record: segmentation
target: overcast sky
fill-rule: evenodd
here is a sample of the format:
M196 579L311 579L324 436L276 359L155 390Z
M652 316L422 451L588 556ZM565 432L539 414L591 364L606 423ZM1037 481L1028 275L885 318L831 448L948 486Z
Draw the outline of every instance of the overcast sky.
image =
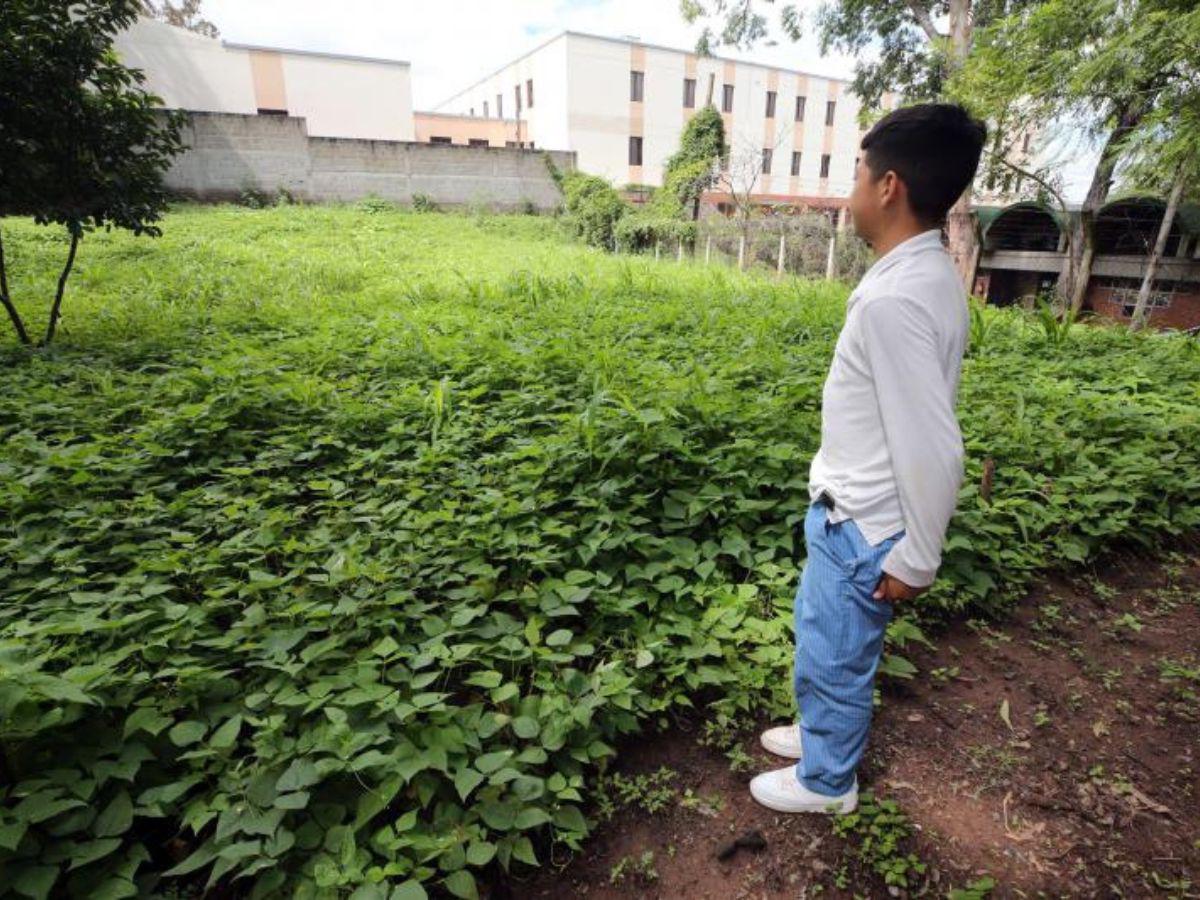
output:
M701 25L688 26L680 17L678 0L203 0L204 14L220 28L223 38L235 42L401 59L411 63L415 109L428 109L563 30L576 30L617 37L633 36L643 41L686 49L694 49ZM747 54L722 48L720 54L837 77L851 77L855 60L841 55L821 56L811 27L801 42L761 45ZM1074 140L1070 149L1053 153L1064 165L1068 198L1080 199L1093 163ZM796 0L796 4L811 17L821 0Z

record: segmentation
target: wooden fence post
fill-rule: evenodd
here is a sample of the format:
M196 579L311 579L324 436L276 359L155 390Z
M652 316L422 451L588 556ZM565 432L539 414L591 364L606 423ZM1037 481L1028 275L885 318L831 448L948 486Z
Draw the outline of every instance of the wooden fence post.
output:
M711 258L712 238L710 234L706 239L705 259L705 263L709 265Z
M745 266L745 262L746 240L744 235L741 235L739 239L738 258L738 270L744 270Z
M781 232L779 244L779 250L777 268L777 273L780 277L785 273L785 251L786 247L785 242L785 234Z

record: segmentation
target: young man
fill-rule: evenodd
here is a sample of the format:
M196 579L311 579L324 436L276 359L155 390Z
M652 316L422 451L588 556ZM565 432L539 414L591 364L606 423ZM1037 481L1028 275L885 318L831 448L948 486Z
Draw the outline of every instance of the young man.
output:
M963 475L963 445L955 413L957 389L970 321L963 282L941 241L940 227L949 209L973 180L986 134L985 126L954 104L924 104L898 109L879 121L864 137L849 208L857 233L870 243L878 257L848 299L846 317L823 390L821 445L811 465L805 533L808 555L795 601L795 689L801 724L772 728L762 735L762 745L770 752L799 762L755 777L749 786L757 802L781 812L851 812L857 805L856 768L864 750L872 713L873 680L894 603L913 600L934 581L941 560L941 546Z

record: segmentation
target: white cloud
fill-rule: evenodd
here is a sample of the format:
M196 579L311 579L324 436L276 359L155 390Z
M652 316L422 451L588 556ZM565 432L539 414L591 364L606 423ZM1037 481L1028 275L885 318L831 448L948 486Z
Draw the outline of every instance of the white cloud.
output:
M205 0L204 11L229 41L403 59L411 62L415 107L425 110L564 29L618 37L631 35L647 42L688 49L694 47L701 28L683 23L676 0L394 0ZM798 44L764 45L748 53L721 52L726 55L833 76L849 77L854 61L845 57L820 58L815 38L807 37ZM801 3L815 9L816 0Z

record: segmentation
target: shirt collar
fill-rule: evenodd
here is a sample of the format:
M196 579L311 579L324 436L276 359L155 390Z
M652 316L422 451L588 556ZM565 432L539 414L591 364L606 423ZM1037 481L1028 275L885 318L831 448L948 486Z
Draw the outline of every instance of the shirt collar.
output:
M900 260L916 253L935 248L942 249L940 227L923 231L899 243L870 267L860 281L860 285L873 279Z

